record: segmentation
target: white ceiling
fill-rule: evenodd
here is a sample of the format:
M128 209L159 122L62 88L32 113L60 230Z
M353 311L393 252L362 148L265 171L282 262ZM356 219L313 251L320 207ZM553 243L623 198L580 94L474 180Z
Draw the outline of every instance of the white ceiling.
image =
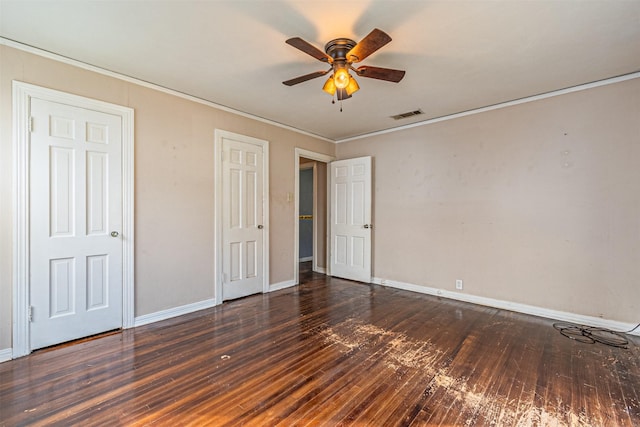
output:
M640 71L640 1L599 0L595 1L552 0L542 1L401 1L221 0L125 1L0 0L0 36L5 38L155 84L333 140L339 140L625 74ZM288 38L298 36L324 51L325 42L342 36L359 41L375 27L387 32L394 40L359 64L407 70L404 80L397 84L358 77L361 90L343 104L343 113L321 89L326 78L318 78L289 88L280 82L329 67L285 43ZM424 115L394 122L389 116L422 108Z

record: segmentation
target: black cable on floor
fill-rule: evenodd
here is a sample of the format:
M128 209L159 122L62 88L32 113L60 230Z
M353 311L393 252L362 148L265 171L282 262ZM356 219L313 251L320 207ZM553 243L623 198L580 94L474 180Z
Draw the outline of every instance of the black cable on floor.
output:
M609 329L597 327L593 327L560 322L553 323L553 327L566 337L581 342L591 344L598 342L609 346L628 349L629 340L622 334L631 333L639 327L640 327L640 323L630 330L623 332L617 332Z

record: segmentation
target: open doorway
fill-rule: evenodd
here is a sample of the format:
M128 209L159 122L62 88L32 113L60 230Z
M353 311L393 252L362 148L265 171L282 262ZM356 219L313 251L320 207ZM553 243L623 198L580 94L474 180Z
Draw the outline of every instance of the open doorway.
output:
M299 281L301 268L319 273L328 274L328 261L327 240L328 236L327 219L328 212L327 177L328 163L334 159L329 156L300 149L296 149L295 180L295 230L294 277L297 285Z
M318 175L318 167L315 161L309 161L303 157L300 161L298 202L299 214L299 255L299 261L301 270L314 270L313 265L324 269L325 263L319 259L319 254L314 254L315 239L321 238L321 234L314 239L314 232L317 226L323 225L315 223L320 219L320 212L315 212L318 208L317 203L314 203L316 195L316 183L314 179L314 175Z

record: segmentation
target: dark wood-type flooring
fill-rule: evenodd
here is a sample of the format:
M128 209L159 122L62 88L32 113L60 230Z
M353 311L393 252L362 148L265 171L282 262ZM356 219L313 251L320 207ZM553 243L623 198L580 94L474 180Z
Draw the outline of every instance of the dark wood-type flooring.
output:
M427 425L460 426L640 426L640 348L635 337L628 349L578 343L560 335L550 320L382 287L329 278L304 271L305 285L233 301L207 310L73 344L34 352L29 356L0 364L0 426L42 425L141 425L202 426L249 425L253 426L354 425L358 426Z

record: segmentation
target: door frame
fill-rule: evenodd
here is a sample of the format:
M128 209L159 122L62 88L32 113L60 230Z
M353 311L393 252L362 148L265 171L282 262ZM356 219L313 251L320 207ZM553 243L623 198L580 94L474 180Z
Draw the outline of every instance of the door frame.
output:
M31 352L30 343L29 297L30 285L29 244L30 186L30 152L29 148L31 123L30 108L31 99L35 98L119 116L122 121L122 196L123 221L122 228L123 262L122 266L123 306L122 328L134 327L135 312L134 299L134 109L34 85L14 80L12 97L14 154L13 159L13 191L14 221L13 244L13 319L12 358L24 356Z
M337 158L324 154L311 151L296 147L295 149L294 180L294 269L294 285L299 284L299 198L300 184L299 180L300 166L300 159L303 158L320 162L327 164L327 189L326 193L327 197L327 218L326 216L327 235L330 236L330 226L329 215L331 206L330 203L331 200L329 188L329 164ZM327 236L326 249L326 274L330 276L329 254L330 246ZM317 178L314 167L314 218L316 217ZM315 220L314 223L314 255L316 251L315 245L317 241L317 228ZM313 266L316 267L316 261L314 256Z
M215 235L214 244L214 279L215 305L223 303L222 286L223 282L222 249L222 212L223 182L222 160L223 138L235 139L241 142L257 145L261 147L263 152L263 187L262 191L263 205L263 223L264 227L263 240L263 281L262 292L266 294L269 290L269 235L270 231L269 222L269 142L256 138L219 129L214 130L214 169L215 173L214 182L214 231Z

